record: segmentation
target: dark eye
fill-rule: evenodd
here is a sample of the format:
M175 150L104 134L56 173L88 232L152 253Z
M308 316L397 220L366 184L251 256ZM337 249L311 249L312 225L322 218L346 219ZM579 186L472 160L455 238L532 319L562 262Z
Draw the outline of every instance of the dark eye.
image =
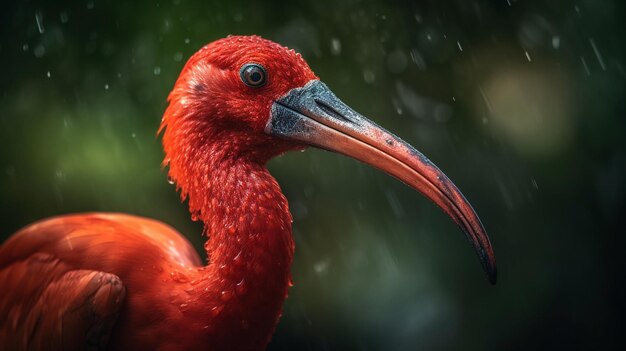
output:
M242 66L240 73L241 80L247 85L251 87L259 87L263 86L266 82L266 73L265 69L261 65L254 63L249 63Z

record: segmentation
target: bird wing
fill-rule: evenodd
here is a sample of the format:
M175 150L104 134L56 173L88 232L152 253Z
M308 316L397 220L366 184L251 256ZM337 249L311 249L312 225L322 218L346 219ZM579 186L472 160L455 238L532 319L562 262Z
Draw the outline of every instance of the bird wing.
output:
M115 213L87 213L67 215L50 218L30 224L13 235L0 246L0 269L13 262L23 259L37 252L48 253L77 268L98 270L117 273L115 262L121 263L125 259L133 259L141 251L155 249L160 254L164 254L176 264L193 267L201 265L202 261L193 247L184 237L171 227L161 222L147 218Z
M98 350L105 349L125 298L126 290L118 276L108 273L90 270L75 270L50 254L37 253L25 259L13 263L0 270L0 284L2 291L0 298L0 350Z
M119 315L119 323L125 323L133 312L135 320L145 317L137 312L136 304L151 291L154 281L164 274L163 266L182 270L200 265L202 261L189 242L174 229L158 221L129 215L105 213L89 213L55 217L34 223L18 231L0 246L0 350L41 349L98 349L105 344ZM126 308L120 309L124 299Z

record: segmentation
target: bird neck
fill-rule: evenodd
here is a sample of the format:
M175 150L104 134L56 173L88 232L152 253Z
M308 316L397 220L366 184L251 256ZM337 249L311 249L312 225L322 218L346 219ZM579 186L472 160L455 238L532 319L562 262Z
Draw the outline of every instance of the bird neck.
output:
M210 175L207 179L207 187L203 201L206 205L198 215L205 225L205 233L208 237L205 247L209 258L210 265L225 265L230 268L245 271L249 268L257 273L263 264L280 265L287 274L292 260L294 248L291 232L291 224L292 220L287 201L275 179L271 175L265 166L244 158L229 160L223 160L213 167ZM279 271L273 271L270 275L275 275Z
M248 346L263 347L268 341L279 319L290 282L290 271L294 250L291 228L292 221L287 202L276 181L269 173L265 165L246 155L235 157L227 152L233 148L225 147L224 141L205 146L203 155L195 160L199 171L206 171L197 175L198 188L188 192L190 208L197 218L203 221L208 239L205 245L209 262L208 266L202 268L197 282L193 284L200 297L197 318L204 332L212 335L212 344L219 344L218 339L226 341L245 337Z

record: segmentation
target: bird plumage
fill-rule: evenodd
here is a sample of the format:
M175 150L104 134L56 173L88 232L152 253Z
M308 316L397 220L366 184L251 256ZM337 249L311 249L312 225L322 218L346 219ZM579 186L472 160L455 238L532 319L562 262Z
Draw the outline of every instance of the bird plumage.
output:
M157 282L167 281L166 269L184 271L198 265L201 261L189 243L170 227L156 221L127 215L97 213L57 217L32 224L16 233L0 247L0 285L3 289L0 306L1 349L82 349L95 341L87 338L87 330L73 329L68 330L69 326L81 327L88 322L86 317L75 312L75 308L83 308L88 317L94 317L94 328L100 328L99 346L94 349L102 349L110 340L112 328L118 322L117 327L130 323L136 331L141 331L146 315L158 316L160 308L158 304L141 308L147 298L154 298ZM133 292L126 300L125 293L128 288ZM102 300L106 288L112 291ZM38 319L36 323L29 325L28 320ZM79 348L79 340L86 344ZM67 348L69 342L75 347Z
M0 248L0 349L64 349L257 350L266 347L278 322L291 280L290 269L294 253L290 214L287 201L278 184L265 167L265 163L274 156L311 145L345 154L385 170L426 195L443 209L464 231L476 249L491 280L495 281L495 261L489 240L476 214L460 192L444 174L415 149L346 106L319 80L298 53L256 36L233 36L208 44L189 59L171 92L161 126L168 176L175 182L183 200L187 199L193 219L203 221L208 263L204 265L187 240L172 228L158 221L129 215L96 213L61 216L31 224L8 239ZM257 67L255 80L263 84L247 84L241 73L245 67Z
M308 68L299 55L279 45L257 37L236 37L211 43L190 58L169 97L169 106L163 117L163 141L170 178L176 181L183 199L188 199L192 218L205 222L205 234L210 237L205 246L209 259L208 266L202 266L197 254L180 234L164 224L149 219L117 214L89 214L60 217L36 223L15 234L0 249L1 282L5 293L0 309L13 309L12 317L29 318L33 304L42 299L40 291L55 281L30 279L34 293L25 297L19 293L24 280L14 275L19 266L27 274L28 268L22 268L21 263L43 254L66 268L51 273L58 280L68 271L81 270L109 273L119 278L127 293L123 306L111 334L110 346L114 349L133 349L139 346L154 349L260 349L266 345L278 320L289 283L294 246L291 234L291 218L286 199L264 165L271 156L294 148L293 144L280 141L272 142L271 137L260 134L254 136L228 126L225 117L235 115L248 122L229 121L230 124L251 123L261 128L266 116L249 103L250 94L237 87L238 78L229 76L226 68L244 59L246 48L253 59L266 61L273 55L278 57L271 62L279 69L289 67L295 78L275 87L276 94L288 84L298 85L313 75L296 73ZM14 340L9 335L15 330L4 319L0 324L8 336L0 338L0 348ZM24 336L23 349L38 344ZM53 337L41 333L40 340ZM53 323L57 316L47 315Z

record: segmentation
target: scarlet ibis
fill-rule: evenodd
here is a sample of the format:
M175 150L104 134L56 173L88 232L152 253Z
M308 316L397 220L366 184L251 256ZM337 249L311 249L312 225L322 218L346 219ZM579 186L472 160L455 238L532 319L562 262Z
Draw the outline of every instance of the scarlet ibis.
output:
M478 216L456 186L431 162L411 146L348 107L321 82L298 53L258 36L232 36L207 44L189 59L169 96L161 127L165 154L164 165L169 166L169 177L175 181L183 199L187 199L192 217L203 221L208 239L205 245L209 260L206 267L186 239L169 226L155 220L122 214L94 213L68 215L38 221L17 232L0 247L0 349L97 349L134 350L139 349L188 350L193 349L238 350L264 349L277 325L290 283L290 271L294 250L287 200L265 166L268 159L286 152L312 146L344 154L387 172L427 196L458 224L474 247L492 284L497 279L493 249Z

